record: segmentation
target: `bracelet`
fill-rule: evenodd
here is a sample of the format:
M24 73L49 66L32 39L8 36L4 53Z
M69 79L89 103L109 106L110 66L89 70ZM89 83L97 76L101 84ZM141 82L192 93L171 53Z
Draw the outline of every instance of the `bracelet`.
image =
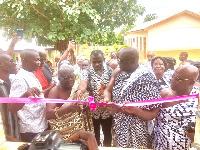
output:
M58 107L57 106L54 110L55 115L57 119L58 119L62 118L58 116L58 112L56 111L60 108Z

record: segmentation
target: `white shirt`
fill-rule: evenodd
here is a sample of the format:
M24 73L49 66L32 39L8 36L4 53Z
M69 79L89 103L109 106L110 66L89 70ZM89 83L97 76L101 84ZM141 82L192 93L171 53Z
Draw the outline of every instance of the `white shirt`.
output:
M22 108L22 109L17 112L17 114L20 119L19 123L20 125L20 133L24 133L29 132L36 133L44 131L47 127L46 112L46 103L26 103ZM11 84L11 88L9 97L19 97L25 93L29 88L36 87L40 90L42 91L42 87L40 83L33 73L31 72L29 72L21 68L17 74L16 75Z

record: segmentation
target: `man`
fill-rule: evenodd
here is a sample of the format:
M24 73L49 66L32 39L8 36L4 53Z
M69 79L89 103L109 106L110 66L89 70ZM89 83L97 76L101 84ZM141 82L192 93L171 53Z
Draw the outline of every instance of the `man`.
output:
M50 90L57 84L54 81L52 84L52 73L50 69L49 68L48 64L46 64L47 58L46 51L44 50L38 50L40 58L40 68L35 71L34 73L36 77L39 81L42 86L43 92L45 97L47 98Z
M146 68L152 71L151 63L152 59L154 59L155 56L153 51L149 51L147 54L147 56L148 62L144 64L144 67L148 67Z
M11 86L10 97L27 97L31 96L36 97L43 97L41 93L42 89L42 87L40 83L33 73L35 71L39 68L40 64L40 58L38 52L34 50L23 50L20 54L21 59L22 63L22 67L18 72L15 77L15 78L12 82ZM19 121L21 140L25 142L31 142L31 141L38 133L43 131L47 128L46 113L46 104L44 103L25 103L20 104L9 104L9 110L14 113L18 113L17 114L20 120Z
M157 108L152 110L144 110L137 107L131 106L124 106L124 112L135 115L144 120L150 120L156 117L156 124L154 128L154 140L153 145L154 149L159 150L164 150L181 149L186 150L184 149L189 149L191 143L191 139L187 135L187 127L191 122L195 122L196 112L198 104L198 98L189 99L163 103L161 108ZM192 94L199 94L199 88L195 87L194 84L198 76L198 70L195 66L189 65L183 65L177 68L172 78L171 88L166 88L161 91L161 96L164 98L169 97L173 97Z
M83 69L87 69L90 65L90 61L88 59L84 59L81 64L81 72Z
M49 123L51 127L51 129L55 129L60 131L61 136L63 140L67 141L72 134L78 131L83 130L87 130L89 125L85 118L85 114L82 110L81 106L76 103L64 103L66 104L60 103L48 103L46 111L47 119L50 120ZM75 84L75 77L73 71L74 70L70 67L65 66L63 67L61 66L58 71L58 74L59 84L53 88L51 90L48 97L50 98L57 99L71 100L73 99L73 95L77 87L77 84ZM53 125L52 121L53 121L57 122L56 126ZM62 132L64 131L69 131L67 132ZM66 123L65 119L66 120L68 121ZM65 126L62 125L65 124Z
M112 72L112 69L104 64L104 59L103 52L99 50L93 50L91 53L90 58L91 66L87 69L83 70L80 80L81 80L76 93L75 94L75 99L80 99L85 92L86 92L87 88L89 88L89 94L94 97L94 101L97 102L102 102L103 100L103 92L110 80ZM104 146L111 146L111 141L112 139L111 134L112 118L107 111L103 111L99 109L95 110L97 111L92 112L93 116L93 123L95 135L98 145L100 145L100 125L102 125L102 129L104 134L104 143L103 141Z
M17 70L15 63L14 63L12 58L14 50L15 45L20 39L20 37L18 37L17 38L16 33L12 38L11 42L6 52L4 54L4 50L0 51L0 97L9 97L10 91L10 87L11 85L9 77L12 74L16 74ZM0 108L2 120L3 121L4 133L7 141L19 141L20 136L19 134L18 123L18 119L16 114L12 114L8 109L8 104L2 103L1 105L0 103Z
M15 74L17 71L16 65L10 55L2 53L1 55L0 53L0 97L9 97L10 91L10 87L11 85L9 77L10 74ZM6 138L6 140L11 141L15 141L20 138L18 126L18 119L16 115L17 114L12 114L12 113L8 111L8 106L9 105L1 103L3 104L0 104L0 109L3 122L4 131ZM15 139L16 138L18 139Z
M161 150L170 149L168 150L175 149L188 149L190 148L191 140L186 134L187 127L191 122L195 122L196 115L195 113L197 109L198 105L198 98L192 98L194 99L190 99L172 102L168 103L164 103L158 114L157 116L156 114L156 121L157 123L154 130L154 136L155 134L154 143L154 149ZM163 98L168 97L175 97L177 96L198 94L199 92L199 88L195 87L194 85L199 73L198 69L194 66L190 65L182 65L176 69L172 77L171 88L161 90L161 95Z
M79 75L80 75L81 69L81 64L84 59L83 56L79 55L76 57L76 64L72 67L74 68L74 72Z
M149 51L147 55L148 61L149 62L151 62L152 58L153 60L155 56L153 51Z
M104 99L105 102L112 102L118 104L122 104L127 101L134 102L146 100L160 98L160 93L158 88L157 81L153 74L148 70L138 63L139 57L139 53L136 48L130 47L126 47L121 49L118 53L118 61L120 69L114 71L113 75L104 93L105 98ZM132 147L137 149L144 148L151 148L151 137L148 132L148 122L140 118L136 115L123 111L121 107L117 107L112 105L108 105L107 108L110 113L114 114L113 118L114 118L113 128L114 132L113 137L114 146L127 148ZM148 106L140 107L145 110L152 110L157 109L158 105L152 105Z
M181 52L179 56L179 59L181 62L179 66L181 65L190 64L188 63L187 62L188 53L186 52Z

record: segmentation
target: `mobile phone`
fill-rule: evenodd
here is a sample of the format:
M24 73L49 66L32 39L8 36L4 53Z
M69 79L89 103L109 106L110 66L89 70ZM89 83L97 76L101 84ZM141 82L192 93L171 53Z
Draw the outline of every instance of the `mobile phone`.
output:
M71 37L70 39L69 37L69 41L73 41L75 40Z
M24 31L23 29L17 29L17 36L20 36L22 40Z

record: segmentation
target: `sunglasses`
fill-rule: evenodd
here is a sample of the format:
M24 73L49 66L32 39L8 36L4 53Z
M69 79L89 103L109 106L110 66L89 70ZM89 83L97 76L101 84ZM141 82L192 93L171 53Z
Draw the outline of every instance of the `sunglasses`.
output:
M59 77L61 78L65 81L68 81L76 79L75 78L75 76L71 76L67 77Z
M132 58L127 59L123 59L117 58L117 61L121 63L126 62L130 60L136 59L134 58L130 59Z
M177 76L172 78L174 79L174 80L179 82L192 80L195 81L192 79L182 79Z

